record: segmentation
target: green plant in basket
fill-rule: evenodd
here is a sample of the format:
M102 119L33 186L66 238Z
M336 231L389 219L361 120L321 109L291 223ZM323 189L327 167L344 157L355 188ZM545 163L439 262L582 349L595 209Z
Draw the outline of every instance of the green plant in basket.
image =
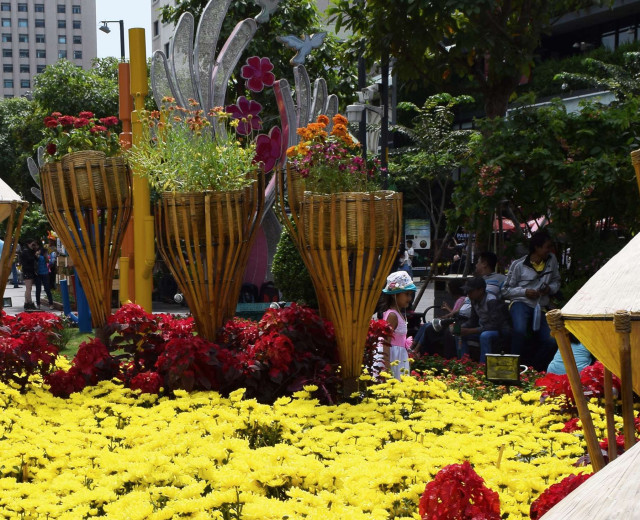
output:
M192 108L176 106L174 98L164 98L162 107L156 111L144 111L141 116L143 130L141 140L127 152L129 163L136 174L146 177L154 188L159 191L190 192L239 190L251 182L246 173L256 168L256 140L254 134L255 125L251 124L252 114L248 114L244 119L238 119L221 107L214 108L207 114L196 108L198 102L190 101ZM243 125L246 132L238 130L239 125Z
M119 135L115 127L119 124L118 117L112 116L97 118L92 112L84 111L77 116L65 115L55 112L44 118L45 136L38 146L42 146L45 151L45 160L49 162L61 160L63 156L73 152L90 150L103 152L108 157L120 154L121 150Z
M326 131L330 121L326 115L320 115L315 122L297 130L300 140L298 145L290 147L287 151L288 163L305 181L305 190L325 194L348 192L367 192L380 190L379 175L381 171L379 161L375 159L367 161L359 155L360 145L354 142L347 129L348 121L344 116L338 114L333 117L333 125L330 132Z

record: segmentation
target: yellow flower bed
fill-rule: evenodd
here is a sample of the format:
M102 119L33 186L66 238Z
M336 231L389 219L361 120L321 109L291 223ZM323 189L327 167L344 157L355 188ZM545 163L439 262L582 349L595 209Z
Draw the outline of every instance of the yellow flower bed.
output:
M254 519L363 519L418 518L417 503L426 485L443 466L469 460L486 484L500 494L501 510L510 519L528 518L530 503L546 488L569 474L592 469L571 466L586 449L578 436L559 432L563 425L550 404L539 404L538 392L515 393L493 402L481 402L449 390L439 381L420 382L406 377L402 383L392 380L374 389L374 395L358 405L321 406L304 391L269 406L243 400L239 391L224 399L216 393L180 393L175 400L135 394L114 383L105 383L64 400L52 397L46 390L36 387L24 395L0 383L0 517L5 518L78 519L101 516L113 519L231 518Z

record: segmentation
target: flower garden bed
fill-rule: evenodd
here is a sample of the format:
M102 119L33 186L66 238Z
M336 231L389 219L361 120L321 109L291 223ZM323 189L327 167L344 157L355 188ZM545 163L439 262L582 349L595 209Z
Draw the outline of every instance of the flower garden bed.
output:
M571 475L591 472L584 464L585 445L566 402L551 398L541 401L542 391L511 388L499 395L492 392L472 396L432 369L417 377L367 386L351 403L322 404L318 398L328 401L316 385L304 384L301 389L264 404L246 397L253 390L235 389L226 397L215 391L188 391L179 389L159 394L124 387L123 382L132 382L125 373L70 394L67 399L53 396L36 369L28 382L7 379L0 386L0 508L4 518L152 518L291 519L304 518L387 519L420 518L420 507L429 507L425 485L438 506L447 507L455 501L454 491L481 483L468 466L455 466L436 477L442 468L467 461L488 487L487 503L495 509L495 492L499 500L499 513L478 518L528 519L532 502L548 487ZM0 360L18 359L21 341L12 336L35 334L41 341L48 322L34 313L6 323L1 336ZM270 362L266 353L277 344L282 356L287 343L272 331L269 342L259 353L264 364ZM77 377L84 378L83 348L72 364L63 358L56 359L59 368L79 367ZM593 399L596 427L602 439L605 427L603 408ZM444 370L477 372L479 366L457 362ZM257 354L251 355L256 339L245 355L254 370L259 372ZM129 309L129 321L148 325L147 318ZM266 321L279 322L292 315L269 313ZM53 349L46 347L41 362L52 362ZM170 329L189 328L189 323L179 319ZM464 479L465 485L453 485L452 474ZM288 377L267 370L265 378ZM424 518L459 518L438 513ZM235 323L234 334L242 336L244 328ZM101 353L96 364L107 368Z

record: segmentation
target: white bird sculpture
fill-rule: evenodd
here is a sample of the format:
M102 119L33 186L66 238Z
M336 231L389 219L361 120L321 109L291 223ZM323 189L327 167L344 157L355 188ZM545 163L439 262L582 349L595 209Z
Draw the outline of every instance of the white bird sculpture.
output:
M296 55L290 60L290 65L303 65L307 56L311 51L313 49L321 46L327 34L325 31L311 35L303 35L301 39L293 35L281 36L277 36L276 40L293 50L297 51Z

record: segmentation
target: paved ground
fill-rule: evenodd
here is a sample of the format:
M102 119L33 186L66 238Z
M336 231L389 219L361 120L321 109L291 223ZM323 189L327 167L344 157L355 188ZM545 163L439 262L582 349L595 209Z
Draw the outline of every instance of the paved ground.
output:
M24 310L24 303L25 287L21 284L18 288L14 288L10 280L4 293L4 298L11 298L11 304L4 307L4 311L8 314L14 315ZM188 308L177 304L157 302L152 303L154 313L173 313L184 314L188 313ZM429 306L433 305L434 297L433 283L431 283L424 293L416 308L417 312L422 312ZM42 310L61 314L61 310L50 310L46 303L46 296L43 292L43 297L41 303L44 303ZM418 278L414 278L416 284L420 289L421 283ZM32 298L35 302L35 287L32 291ZM426 318L429 319L433 316L431 311Z
M8 314L14 315L24 311L24 303L25 289L23 283L16 289L10 281L7 285L4 294L4 298L11 298L11 304L4 307L3 310ZM152 309L154 313L171 313L184 314L188 313L188 308L177 304L157 302L152 302ZM41 302L42 306L41 310L58 314L62 314L62 310L50 309L48 308L46 296L43 291ZM32 299L35 303L35 287L32 290Z

